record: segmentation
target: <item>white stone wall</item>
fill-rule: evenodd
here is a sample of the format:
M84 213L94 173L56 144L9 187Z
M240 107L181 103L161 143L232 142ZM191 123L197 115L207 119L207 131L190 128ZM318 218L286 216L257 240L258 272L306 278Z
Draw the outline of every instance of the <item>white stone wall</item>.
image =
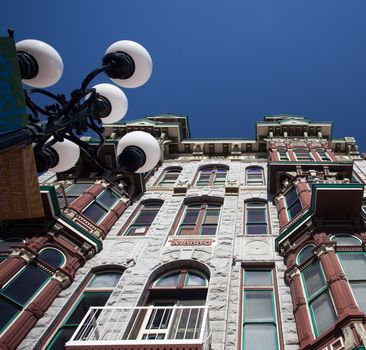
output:
M19 349L40 349L37 342L41 336L47 334L49 325L61 321L58 317L59 312L65 307L71 295L76 292L80 283L95 266L124 265L130 259L134 259L129 264L108 303L109 305L132 306L141 305L141 301L152 274L159 266L179 260L194 260L206 265L211 274L206 304L209 308L212 350L238 349L238 336L240 328L240 300L242 292L240 281L242 263L267 261L275 264L280 308L279 316L284 337L285 350L298 349L296 332L289 289L283 281L284 269L282 258L275 253L274 240L278 234L279 228L276 209L267 195L266 186L252 187L245 186L245 167L256 165L264 167L266 180L266 160L254 160L250 162L232 161L225 159L205 159L201 161L167 161L148 181L147 192L126 210L103 242L103 250L88 262L78 272L72 286L62 292L36 326L22 343ZM177 181L186 181L191 185L199 167L207 164L224 164L229 166L228 180L235 182L240 186L238 195L225 195L224 189L190 188L186 196L213 195L224 199L220 220L220 225L213 246L188 247L169 246L167 242L173 223L184 201L185 195L173 195L173 191L151 187L167 166L182 166L183 170ZM136 208L143 199L158 199L165 201L145 237L125 237L118 234ZM267 236L249 237L243 234L244 201L250 198L259 198L268 200L271 234Z

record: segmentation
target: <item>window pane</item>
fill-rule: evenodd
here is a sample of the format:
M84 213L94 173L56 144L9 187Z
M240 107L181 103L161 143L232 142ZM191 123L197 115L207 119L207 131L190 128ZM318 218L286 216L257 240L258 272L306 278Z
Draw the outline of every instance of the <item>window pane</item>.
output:
M67 324L78 325L81 321L91 306L104 306L106 303L111 293L91 292L85 292L74 311L70 316L65 323Z
M194 235L194 233L195 227L193 226L182 226L179 228L178 235Z
M95 275L94 279L93 279L88 287L97 288L104 287L108 287L108 288L116 286L122 274L123 273L117 272L105 272L107 273L103 273Z
M57 332L52 343L45 349L48 350L58 350L65 349L65 344L71 337L77 328L77 326L69 326L61 329Z
M50 276L46 273L38 268L32 265L27 265L20 273L12 282L3 289L3 294L23 305L28 302L43 284Z
M289 207L298 200L298 195L296 190L294 186L292 189L285 194L286 204L287 202L287 207Z
M63 264L64 260L63 255L59 252L54 249L45 249L39 254L38 258L43 261L47 263L49 265L55 268L57 268L61 266Z
M244 330L243 334L244 338L244 350L276 350L277 348L276 329L275 325L271 324L244 324Z
M289 208L290 218L292 218L296 216L302 209L302 208L301 204L299 200L296 200L298 201Z
M330 298L328 293L324 293L317 298L311 303L318 332L320 334L334 324L336 320L336 315Z
M177 272L163 277L159 279L156 283L156 286L163 287L173 287L177 286L180 276L180 272Z
M357 283L353 282L355 283L350 283L352 290L356 300L359 307L362 312L366 313L366 284L365 282L361 283Z
M247 224L246 226L247 230L247 234L267 234L267 225L265 224L254 224L256 225L251 224Z
M107 189L97 198L98 202L105 206L105 207L109 209L113 207L113 205L117 202L119 198L115 193L108 189Z
M203 225L201 229L201 230L200 234L203 235L215 235L216 233L216 231L217 225Z
M107 212L106 210L101 207L97 204L95 203L93 203L87 207L83 212L84 217L85 216L95 223L99 223L98 222Z
M141 236L145 235L149 228L149 226L130 226L125 234L127 236Z
M270 321L274 321L272 299L272 291L245 291L245 303L244 312L245 322L254 321L262 321L260 322L266 321L266 322Z
M336 242L338 246L359 246L361 245L360 241L353 237L346 235L337 235L332 238L333 239L331 240Z
M252 167L253 168L248 168L247 171L248 176L250 174L260 174L261 176L262 172L262 168Z
M303 274L308 296L311 297L315 294L321 289L325 286L325 284L320 268L319 262L318 261L314 263L313 263L302 272Z
M196 222L200 211L199 209L195 210L189 209L189 210L187 209L185 214L184 217L182 224L186 225L189 224L194 225Z
M245 286L270 286L272 285L271 278L271 271L259 271L261 270L255 271L245 270Z
M207 284L207 279L201 276L190 272L190 273L187 274L187 278L185 284L187 286L206 286Z
M79 184L74 184L68 187L67 187L65 191L67 196L79 196L89 188L93 185L89 183L88 184L84 183L77 183Z
M208 210L207 208L205 217L204 222L204 224L217 224L220 213L220 210Z
M0 330L8 324L12 319L19 311L15 306L8 302L0 298L0 311L1 309L0 316Z
M310 258L313 254L314 245L309 245L304 248L304 249L303 248L299 254L298 259L298 264L300 265Z
M158 210L141 210L134 222L134 225L151 225L151 224L155 218L158 212Z
M247 211L247 222L250 223L265 223L266 221L266 212L265 208L248 208Z
M347 253L341 254L342 253L338 254L344 270L348 279L351 280L365 280L366 278L366 257L364 253Z

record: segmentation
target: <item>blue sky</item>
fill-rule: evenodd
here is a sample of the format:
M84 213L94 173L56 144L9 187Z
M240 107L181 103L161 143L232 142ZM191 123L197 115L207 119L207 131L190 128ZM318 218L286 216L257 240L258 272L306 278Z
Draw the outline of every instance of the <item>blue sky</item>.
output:
M334 137L355 136L362 151L366 151L365 129L366 87L366 1L362 0L196 0L174 1L170 0L96 1L33 1L8 1L3 4L0 15L1 31L4 36L9 25L15 29L16 40L31 38L43 40L55 47L64 59L65 70L61 80L51 91L67 93L79 84L86 73L98 66L107 47L115 41L125 39L135 40L147 48L153 58L154 70L150 81L141 88L125 90L129 102L129 109L126 119L140 118L145 115L171 113L189 116L192 137L254 137L255 121L262 120L264 115L284 113L302 115L312 120L334 120ZM103 77L95 82L107 82L107 78Z

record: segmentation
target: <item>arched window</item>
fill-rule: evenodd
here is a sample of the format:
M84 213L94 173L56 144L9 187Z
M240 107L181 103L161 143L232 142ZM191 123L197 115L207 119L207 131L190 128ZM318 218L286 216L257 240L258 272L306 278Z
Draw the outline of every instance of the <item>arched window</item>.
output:
M263 168L261 167L250 167L246 169L246 185L249 186L260 186L264 185L264 181Z
M163 203L163 201L154 200L156 201L148 201L141 204L133 214L131 219L129 221L128 227L124 234L126 236L144 236L147 232L153 222Z
M211 202L196 202L187 204L181 210L179 223L175 234L179 236L194 235L214 235L216 234L220 216L221 207L221 203Z
M347 234L337 234L332 237L331 240L336 242L337 255L343 270L346 276L354 297L358 306L362 312L366 313L366 256L364 252L359 250L362 243L358 238Z
M62 323L46 348L46 350L55 350L64 349L64 345L71 337L84 317L88 310L92 306L104 306L109 298L114 288L117 284L122 274L122 271L102 271L90 276L86 285L74 303L68 306L68 312Z
M313 253L314 245L307 245L302 249L298 255L297 261L298 263L298 265L302 265L302 264L313 256Z
M360 240L350 235L342 234L337 234L331 238L331 240L336 242L337 244L337 246L361 246L361 244Z
M259 201L252 201L245 203L245 234L268 234L269 232L268 228L267 205L265 202Z
M198 175L197 180L195 185L199 187L208 186L221 186L225 185L226 181L227 173L228 168L221 166L215 166L211 167L206 167L201 169Z
M115 192L108 188L107 188L91 203L88 206L82 213L86 217L96 224L102 221L102 220L117 203L120 198Z
M38 256L38 258L46 263L50 266L56 269L62 266L65 262L65 257L59 250L52 248L46 248L42 250L41 250Z
M160 180L158 183L158 186L165 187L169 187L174 185L182 170L182 168L180 167L176 167L172 168L169 168L164 171Z
M310 153L309 149L305 148L296 148L295 147L294 152L296 156L296 159L299 161L308 161L313 160L313 159Z
M135 339L146 339L153 340L172 339L176 340L183 339L198 339L204 326L203 322L203 318L205 310L204 306L206 300L208 284L208 279L204 273L195 269L187 268L182 268L178 270L172 270L157 277L150 285L145 305L151 307L144 313L142 322L135 321L139 318L134 318L132 328L136 330L130 333L135 334Z
M310 264L303 264L311 258L311 253L313 249L313 245L308 245L299 253L298 257L304 289L306 299L310 316L316 336L317 336L333 325L337 318L337 316L328 290L328 286L319 260L314 259Z

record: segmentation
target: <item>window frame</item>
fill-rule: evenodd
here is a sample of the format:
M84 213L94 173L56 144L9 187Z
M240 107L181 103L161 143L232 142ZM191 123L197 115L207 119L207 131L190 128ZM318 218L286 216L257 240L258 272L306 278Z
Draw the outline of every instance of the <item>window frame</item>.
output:
M61 209L69 206L76 200L81 196L95 184L91 182L85 182L87 183L81 182L75 182L77 183L73 183L66 187L63 187L63 185L61 185L62 189L61 193L58 193L57 197L58 201L58 203ZM78 186L76 185L89 185L89 187L88 187L79 194L71 195L69 195L70 198L74 198L70 201L67 194L74 186ZM60 200L64 200L64 204L60 205Z
M280 350L283 349L282 330L278 297L278 293L276 281L276 275L275 266L263 265L249 265L242 266L241 273L241 302L240 327L241 343L240 341L241 350L245 350L245 333L244 328L246 324L258 324L256 325L265 324L263 325L272 324L275 328L275 332L276 350ZM245 316L245 310L247 302L246 296L247 292L251 293L260 292L271 292L271 305L273 320L252 320L246 321ZM266 285L246 285L246 272L261 272L266 271L270 273L270 284Z
M268 203L258 199L258 200L252 199L254 200L246 201L244 204L245 208L244 209L244 235L251 236L251 237L258 236L266 236L271 234L270 222L268 206ZM250 205L259 205L260 203L263 207L264 211L265 222L266 228L266 233L248 233L248 225L264 225L264 223L263 222L259 223L249 222L248 219L248 209L250 209Z
M289 156L287 148L283 147L279 147L277 148L278 160L281 161L287 161L289 160ZM283 152L279 151L281 150L285 150L284 151L285 158L284 159L282 158L281 154L281 152L283 156Z
M90 203L82 210L82 214L89 220L95 224L97 225L102 222L112 209L117 205L121 198L116 192L111 189L111 188L107 187ZM94 221L84 213L93 205L96 205L104 211L104 214L96 221ZM116 200L109 207L101 202L99 198L104 195L107 191L110 191L115 197L116 195Z
M303 206L297 189L295 185L293 186L283 194L284 199L286 206L286 210L287 216L289 221L293 219L295 217L300 214L303 209ZM297 197L296 201L295 199L289 206L288 200L286 197L286 195L292 191L295 190ZM301 207L301 209L294 215L293 216L290 210L298 203L299 203Z
M310 149L302 147L295 147L297 148L293 148L293 154L295 155L296 159L296 161L313 161L315 160L312 154L311 153ZM301 156L300 158L296 151L299 150L304 150L308 152L303 152L302 155L308 154L306 160L305 157Z
M85 295L93 295L91 294L100 295L109 295L105 304L107 303L114 290L122 277L124 271L121 269L104 269L89 273L84 282L81 289L77 293L73 295L72 299L67 305L67 309L65 310L61 320L53 330L53 331L49 336L46 342L44 349L47 350L52 349L52 347L58 339L64 329L69 329L74 327L73 333L75 332L79 324L67 324L68 321L73 315L80 303L82 302ZM110 272L120 273L120 277L115 286L111 287L97 288L93 288L92 284L98 274L105 274Z
M182 171L182 168L180 167L169 167L164 169L160 177L156 183L155 186L166 188L167 187L174 187ZM170 175L168 174L176 174L176 179L175 177L174 181L167 181L166 176L166 175Z
M315 150L321 161L331 161L331 159L327 151L325 150L327 149L321 148L316 148L316 150Z
M256 187L265 186L264 169L263 167L259 166L247 166L245 170L245 186L254 187ZM260 170L260 181L258 180L252 181L254 180L249 180L249 179L248 175L252 175L248 173L250 172L249 171L254 169L256 169Z
M146 200L140 203L130 216L126 223L118 234L120 237L120 235L128 237L142 237L147 235L149 230L151 226L154 222L163 204L165 202L159 199L149 199L151 200ZM136 221L139 217L143 211L147 211L149 210L157 210L157 211L153 219L149 225L136 224ZM132 230L133 226L139 227L146 227L146 228L143 234L130 235L130 231ZM157 204L156 205L160 205L159 208L154 208L148 209L148 207L144 208L145 206L150 204L151 205Z
M335 321L337 320L338 316L336 307L329 289L324 271L320 260L313 253L313 256L309 257L299 266L301 281L303 291L306 302L309 318L313 332L316 337L328 330L331 326L325 329L320 333L315 316L313 305L314 303L326 294L327 294L331 303L333 312L335 317ZM321 279L324 285L320 288L310 296L308 290L306 280L303 272L314 264L316 264L319 268ZM306 248L312 244L309 244L301 249L297 256L297 263L300 253Z
M222 213L222 209L223 203L218 202L202 201L194 202L186 203L181 207L177 222L173 231L175 237L215 237L217 234L220 225ZM197 206L195 209L199 210L196 220L194 224L183 224L185 218L190 207ZM216 224L205 224L204 221L207 215L207 210L218 210L219 212ZM217 225L216 226L215 234L202 234L202 229L204 225L211 226ZM193 233L189 235L180 234L182 226L193 226ZM210 204L212 207L210 208Z
M198 172L195 179L194 183L194 187L214 187L225 186L228 176L229 168L225 166L215 165L213 166L209 166L201 167ZM205 171L210 173L207 184L200 185L199 182L203 180L199 180ZM221 174L219 173L225 173L225 180L221 181L217 179L217 174Z

